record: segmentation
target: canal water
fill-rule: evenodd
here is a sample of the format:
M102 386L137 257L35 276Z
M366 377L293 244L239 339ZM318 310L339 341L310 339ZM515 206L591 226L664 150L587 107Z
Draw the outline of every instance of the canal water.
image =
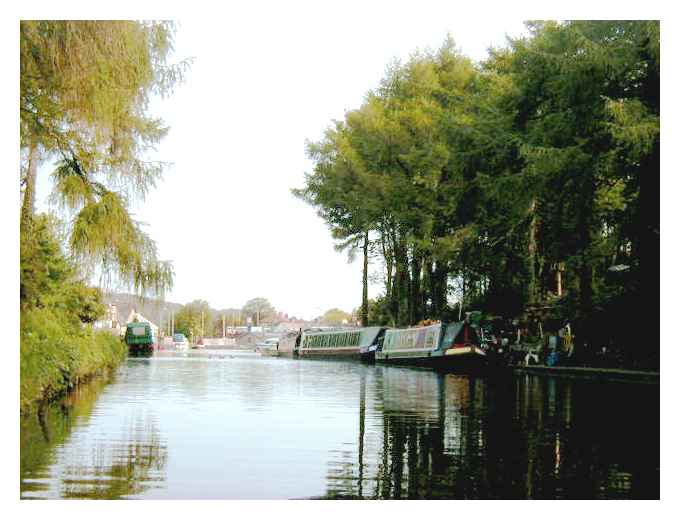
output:
M363 365L357 362L268 358L246 351L160 352L149 358L129 358L110 380L99 379L84 385L58 403L21 419L20 486L22 498L210 498L239 499L332 498L537 498L659 498L659 385L603 383L529 375L489 377L444 374L422 369Z

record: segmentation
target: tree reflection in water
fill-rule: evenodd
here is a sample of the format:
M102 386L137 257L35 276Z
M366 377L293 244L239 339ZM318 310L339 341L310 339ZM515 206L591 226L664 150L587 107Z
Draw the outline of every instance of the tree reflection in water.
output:
M22 419L21 432L21 498L46 497L113 499L139 494L164 482L168 448L161 438L152 416L148 414L137 415L122 426L120 433L112 438L96 438L84 445L74 438L96 421L95 405L100 393L107 383L105 379L97 379L76 389L60 402ZM57 474L51 474L49 467L53 465L64 468Z
M343 361L267 359L253 356L230 359L160 355L147 359L129 359L111 386L102 379L81 387L62 402L21 419L21 498L121 498L125 497L204 498L295 498L313 496L342 498L659 498L659 385L601 383L531 376L475 377L388 366L369 366Z
M334 461L327 476L327 498L506 498L659 498L659 417L657 408L639 407L631 414L630 403L655 399L656 386L594 383L532 376L485 378L385 367L376 369L374 381L362 376L358 419L360 436L357 457L353 460L349 451L341 452L341 460Z
M116 499L139 494L147 490L162 485L165 478L164 470L167 460L167 447L161 440L152 418L145 416L137 418L126 430L115 444L99 444L93 448L90 459L84 458L81 464L72 465L67 468L69 477L62 480L63 489L61 493L64 498Z
M48 476L48 468L53 462L55 458L55 447L62 445L67 441L75 425L85 425L89 420L92 410L101 391L112 378L100 377L77 387L59 402L40 408L20 417L20 469L22 498L26 494L49 488L45 480Z

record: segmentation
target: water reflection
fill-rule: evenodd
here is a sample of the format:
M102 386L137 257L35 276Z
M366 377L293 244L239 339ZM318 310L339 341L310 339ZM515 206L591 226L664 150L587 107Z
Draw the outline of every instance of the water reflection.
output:
M167 459L167 448L162 441L152 419L148 417L139 417L124 428L116 442L112 444L96 444L89 453L80 454L74 450L65 450L65 459L69 461L66 468L68 476L62 479L60 495L65 498L83 498L114 499L137 495L154 487L162 486L165 476L164 471Z
M136 415L133 407L130 414L120 417L122 424L117 432L111 422L102 422L95 403L110 381L101 377L79 387L59 402L21 418L21 498L82 498L115 499L136 495L163 483L167 458L167 449L151 414Z
M67 441L75 424L87 422L98 395L108 382L108 378L98 378L88 384L80 386L67 396L60 402L21 417L20 424L20 468L22 497L30 497L31 493L50 489L46 480L49 466L56 460L55 448Z
M129 359L113 382L96 381L79 389L62 402L21 420L21 498L366 498L659 498L659 390L658 385L608 384L530 376L483 378L388 366L366 366L355 362L261 358L250 353L190 352Z
M344 457L331 462L325 498L516 498L659 498L659 424L658 407L637 408L633 417L625 404L640 399L658 403L658 387L649 386L588 383L531 376L487 379L387 367L377 369L371 387L382 423L367 429L365 423L366 395L360 391L359 420L362 434L356 464ZM363 445L377 446L376 452L364 453ZM367 441L363 437L366 430L373 438Z

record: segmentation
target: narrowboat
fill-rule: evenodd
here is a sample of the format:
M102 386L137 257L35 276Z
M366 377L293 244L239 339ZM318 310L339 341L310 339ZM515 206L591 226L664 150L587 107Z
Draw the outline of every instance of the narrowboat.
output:
M155 343L155 339L153 331L149 323L143 322L132 322L127 325L124 339L130 352L133 353L146 351L147 352L153 351Z
M432 325L405 329L388 329L385 333L382 345L375 353L375 360L379 362L464 369L481 367L486 365L487 352L481 346L476 329L467 321L448 323L440 323Z
M385 329L381 327L366 327L355 329L323 330L306 330L302 332L299 343L296 347L297 355L301 357L310 356L338 356L360 358L362 348L366 349L377 343L379 337Z
M376 352L380 349L384 340L384 336L387 329L386 327L381 327L381 329L375 340L369 343L363 344L360 347L360 357L363 362L373 363L375 359Z

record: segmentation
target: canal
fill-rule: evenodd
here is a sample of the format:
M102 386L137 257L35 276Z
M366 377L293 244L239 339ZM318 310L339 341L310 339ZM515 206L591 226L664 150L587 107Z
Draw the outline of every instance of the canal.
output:
M660 498L659 385L632 383L604 383L531 375L496 377L466 376L409 368L363 365L357 362L265 358L247 351L160 352L149 358L129 358L113 376L83 385L63 400L21 419L20 484L21 498L460 498Z

